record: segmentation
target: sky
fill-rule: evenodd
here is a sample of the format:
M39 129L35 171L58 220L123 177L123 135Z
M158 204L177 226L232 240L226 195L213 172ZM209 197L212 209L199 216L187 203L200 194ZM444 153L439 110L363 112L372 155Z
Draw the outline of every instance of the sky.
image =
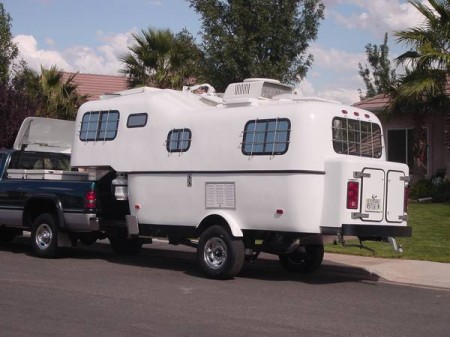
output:
M42 66L47 68L56 65L60 70L84 73L117 75L122 65L118 57L128 51L127 47L133 43L132 35L149 28L164 29L168 28L174 33L179 33L184 27L196 37L201 29L201 19L185 0L0 0L6 11L11 15L13 40L18 45L21 56L33 70L39 71ZM300 84L297 91L304 96L315 96L338 101L349 104L359 101L358 89L366 89L358 72L358 63L365 65L367 61L365 46L369 43L381 45L385 32L389 34L390 58L394 58L407 50L408 46L400 45L395 42L394 32L422 24L421 17L412 5L403 0L322 0L326 7L325 19L321 21L317 40L311 43L308 52L314 56L314 61L305 78Z

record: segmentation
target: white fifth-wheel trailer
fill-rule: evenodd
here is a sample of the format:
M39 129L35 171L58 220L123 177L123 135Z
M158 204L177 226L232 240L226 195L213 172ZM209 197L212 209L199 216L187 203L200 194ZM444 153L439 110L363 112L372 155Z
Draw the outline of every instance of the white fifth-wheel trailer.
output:
M405 191L410 178L407 165L387 161L380 120L371 112L316 98L304 98L294 93L291 87L270 79L250 79L240 83L230 84L222 96L190 90L179 91L144 87L102 96L100 100L85 103L78 111L72 152L71 165L76 168L115 175L111 188L123 214L115 210L116 216L102 222L105 229L116 226L118 235L113 239L115 251L136 252L144 239L165 236L172 244L186 244L196 247L198 263L209 277L228 278L240 273L245 260L256 258L261 251L278 255L282 265L289 271L308 272L319 268L323 258L323 236L334 235L344 244L343 236L356 236L362 240L377 240L390 241L396 247L395 237L412 235L407 223Z

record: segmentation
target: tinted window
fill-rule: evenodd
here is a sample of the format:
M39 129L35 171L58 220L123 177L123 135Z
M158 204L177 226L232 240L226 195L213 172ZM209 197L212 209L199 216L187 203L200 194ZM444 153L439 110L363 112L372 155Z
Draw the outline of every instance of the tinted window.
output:
M148 117L147 113L139 113L137 114L132 114L128 116L127 123L127 127L130 128L144 127L147 123L147 119Z
M16 152L12 154L10 163L9 168L14 169L34 169L57 170L63 170L65 171L70 170L70 155L52 153L38 152Z
M112 140L116 137L117 133L118 126L119 120L119 112L116 110L112 110L108 111L93 111L85 113L82 120L81 124L80 133L80 140L85 141L103 141Z
M253 120L246 123L244 131L242 147L242 152L246 155L280 155L286 153L288 149L290 133L290 121L287 119L268 119L266 120Z
M187 129L174 129L169 132L166 143L166 147L168 152L184 152L188 150L190 146L192 133L191 134L191 130Z

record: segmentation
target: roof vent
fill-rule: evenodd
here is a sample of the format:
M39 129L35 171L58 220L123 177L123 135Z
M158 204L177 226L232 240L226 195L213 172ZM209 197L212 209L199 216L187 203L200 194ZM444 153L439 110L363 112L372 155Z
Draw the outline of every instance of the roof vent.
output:
M292 89L290 86L283 84L276 80L260 78L245 79L243 83L234 83L229 85L226 90L223 97L223 102L226 104L234 104L251 103L259 99L271 99L275 96L292 93Z

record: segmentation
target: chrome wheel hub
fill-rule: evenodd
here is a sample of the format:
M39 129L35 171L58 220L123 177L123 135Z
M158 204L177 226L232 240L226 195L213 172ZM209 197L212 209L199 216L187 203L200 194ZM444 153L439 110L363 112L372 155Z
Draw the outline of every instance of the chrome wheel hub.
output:
M204 251L204 261L209 267L213 269L217 269L221 268L226 261L227 257L227 247L224 241L221 238L216 237L209 239L206 243Z
M45 224L42 224L37 228L36 235L35 239L37 247L38 247L42 250L46 250L50 246L52 241L53 235L52 231L49 225Z

